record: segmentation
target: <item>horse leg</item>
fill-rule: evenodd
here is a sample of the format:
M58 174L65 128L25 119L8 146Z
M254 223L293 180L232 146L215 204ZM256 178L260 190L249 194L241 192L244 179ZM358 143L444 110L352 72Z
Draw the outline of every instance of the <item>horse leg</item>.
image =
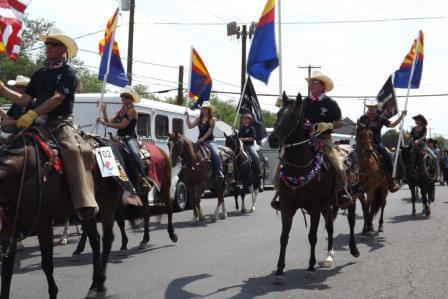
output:
M315 276L315 267L316 261L315 252L315 248L317 241L317 232L320 219L320 212L316 211L311 211L310 215L311 217L311 223L310 230L308 235L308 239L310 244L311 249L310 253L309 266L307 270L306 276L310 278L314 278Z
M241 211L242 213L246 213L247 211L245 205L245 197L247 189L247 187L243 182L243 185L240 190L240 194L242 202L242 206Z
M415 186L410 186L411 193L412 205L412 215L416 215L416 210L415 206L417 194L416 195L416 190Z
M373 224L373 210L372 203L374 202L375 198L375 190L371 191L367 194L367 206L366 204L367 210L366 208L367 213L366 228L367 233L373 232L374 231Z
M423 214L427 215L428 217L430 214L428 192L428 187L426 186L421 188L422 201L423 207Z
M148 204L146 200L143 207L144 211L144 214L143 218L144 222L144 230L143 239L140 243L138 248L139 250L143 250L148 248L149 240L150 240L149 231L150 211L149 205Z
M217 187L216 191L217 193L217 205L215 210L214 215L212 218L212 222L217 222L219 213L219 208L223 201L223 193L220 187Z
M252 199L252 206L250 211L253 212L255 212L256 206L256 201L257 191L255 190L253 185L250 185L249 188Z
M233 191L234 198L235 204L235 210L239 210L238 198L239 192L239 188L237 184L235 183L234 182Z
M203 212L201 208L200 202L203 195L204 187L201 188L197 187L196 194L196 198L198 213L199 221L204 221L205 219Z
M165 202L166 211L168 218L168 223L167 230L170 238L173 243L174 241L174 243L178 241L178 237L174 230L173 221L172 223L173 209L172 200L170 196L170 194L169 185L165 184L162 186L161 195L162 195ZM171 180L171 178L167 178L167 180Z
M387 191L388 193L387 187L384 186L381 191L381 194L378 196L381 196L382 199L381 204L381 210L379 222L378 232L384 232L383 225L384 220L383 219L384 211L387 201L386 203Z
M79 261L81 253L84 251L86 243L87 236L87 232L85 228L82 225L82 233L76 249L72 254L71 258L70 256L70 261Z
M360 199L361 204L362 208L364 221L363 226L362 235L367 235L368 231L368 222L369 210L369 206L365 196L364 194Z
M92 283L85 298L96 298L98 291L97 289L99 284L98 283L100 267L100 236L98 230L97 231L96 219L90 219L82 222L83 232L87 233L92 250L92 258L93 270ZM100 212L101 214L101 209Z
M9 248L9 251L5 257L5 249L4 247L6 244L3 244L2 256L1 275L1 288L0 299L8 299L10 294L10 289L14 266L16 251L16 244L12 243ZM5 243L8 241L3 241Z
M293 220L293 217L296 211L294 208L289 209L285 208L281 210L282 230L280 240L280 253L277 265L277 270L274 276L280 281L284 276L285 260L286 248L288 243L289 237L289 232L290 232Z
M50 299L54 299L57 298L58 289L55 282L53 275L53 271L54 267L53 262L53 227L51 221L47 222L42 222L38 230L37 234L41 253L42 267L47 279L49 296Z
M188 184L187 189L187 193L190 197L191 195L191 201L192 205L193 215L192 222L195 223L198 221L198 210L197 206L196 191L195 193L196 188L191 188Z
M325 210L322 211L322 216L324 217L325 221L325 225L327 232L328 245L327 250L327 257L323 263L323 267L326 268L330 268L333 266L335 253L334 254L333 245L333 240L334 226L332 214L332 208Z
M349 224L350 232L350 236L349 243L350 253L351 253L353 257L359 257L360 253L357 247L354 234L356 218L356 199L354 203L354 204L348 207L347 219Z
M64 223L63 232L59 240L58 244L61 245L65 245L69 242L67 240L68 238L68 232L69 222L70 218L68 217L67 216L64 220Z
M120 231L122 240L122 244L120 250L120 255L125 255L128 249L127 246L128 242L128 238L125 229L125 220L123 216L123 214L121 210L124 207L119 207L117 212L116 215L116 221Z
M222 212L221 219L226 219L227 217L227 211L226 209L224 196L226 187L224 184L222 192L222 197L221 206Z

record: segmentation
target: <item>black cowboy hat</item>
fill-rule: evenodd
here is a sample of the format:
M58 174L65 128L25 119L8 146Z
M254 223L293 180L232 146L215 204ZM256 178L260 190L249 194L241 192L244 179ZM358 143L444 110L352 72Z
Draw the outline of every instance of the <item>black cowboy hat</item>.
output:
M424 125L426 126L428 123L426 119L422 114L419 114L413 117L411 118L415 120L421 119L419 120L423 121Z

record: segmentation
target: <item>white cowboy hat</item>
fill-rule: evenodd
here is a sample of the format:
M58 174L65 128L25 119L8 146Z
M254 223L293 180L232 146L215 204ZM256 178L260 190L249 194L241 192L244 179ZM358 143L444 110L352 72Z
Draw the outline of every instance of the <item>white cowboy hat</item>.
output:
M39 36L39 39L45 42L48 39L53 39L57 40L66 46L67 50L68 57L70 58L76 56L78 49L78 47L75 41L75 40L68 36L61 30L57 28L54 28L47 34Z
M120 98L123 95L128 95L132 97L132 101L135 103L139 103L141 99L139 94L130 86L125 86L127 87L124 87L120 94Z
M209 102L211 101L204 101L201 106L200 108L202 109L203 108L207 108L211 110L211 112L215 111L215 107Z
M310 78L305 78L305 80L309 83L313 80L318 80L323 82L325 87L325 91L328 92L330 92L334 87L333 81L327 76L325 75L321 72L317 71L313 71L313 72Z
M371 98L367 100L366 101L365 105L368 106L379 106L379 103L377 99L375 98Z
M6 83L10 86L21 86L25 87L29 84L30 80L30 78L21 75L17 75L15 80L10 80Z

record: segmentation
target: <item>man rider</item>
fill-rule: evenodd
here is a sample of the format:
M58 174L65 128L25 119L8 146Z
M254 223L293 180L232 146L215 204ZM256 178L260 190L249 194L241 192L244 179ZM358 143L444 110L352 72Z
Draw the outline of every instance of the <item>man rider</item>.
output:
M362 116L358 121L358 126L369 128L373 134L373 141L375 144L378 151L383 159L386 172L387 179L389 187L389 191L394 192L398 191L400 187L394 180L392 177L393 169L393 164L391 156L384 146L381 141L381 131L383 126L390 128L396 127L401 121L406 114L406 110L402 112L399 118L392 122L378 113L379 102L375 99L369 99L366 103L367 109L367 113Z
M78 48L76 42L61 30L55 28L45 35L39 37L45 43L46 57L45 66L35 72L23 95L8 88L0 81L0 92L11 101L22 107L29 105L32 100L36 99L35 109L30 109L16 121L17 127L22 129L30 127L39 116L46 115L47 119L47 125L56 137L60 147L59 151L63 162L65 177L74 208L79 218L84 220L95 216L98 210L98 206L95 200L94 193L93 179L91 171L92 159L91 149L74 128L72 115L74 102L74 95L77 85L77 79L73 68L67 64L67 59L76 56Z

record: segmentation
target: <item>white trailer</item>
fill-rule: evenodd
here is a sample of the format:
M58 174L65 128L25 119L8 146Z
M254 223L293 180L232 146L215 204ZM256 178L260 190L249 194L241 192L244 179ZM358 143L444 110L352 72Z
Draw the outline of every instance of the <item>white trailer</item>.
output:
M160 147L168 153L168 132L180 132L195 142L198 136L198 128L188 129L186 124L185 107L169 104L164 102L142 99L135 107L138 113L137 132L139 137L151 139ZM89 133L93 128L99 115L99 110L97 104L100 98L101 94L75 94L74 117L74 123L81 129ZM182 210L187 206L188 200L188 194L184 183L178 179L178 173L180 170L180 163L173 169L171 195L174 199L175 206L178 210ZM119 95L119 93L108 93L104 95L103 101L107 104L107 112L110 117L115 115L122 105ZM217 143L221 145L225 143L224 132L228 135L232 133L231 127L222 121L218 121L215 127L214 134ZM107 132L115 133L116 129L106 128L100 124L96 133L102 136L108 136ZM192 121L199 116L199 110L193 111L189 110L189 114Z

